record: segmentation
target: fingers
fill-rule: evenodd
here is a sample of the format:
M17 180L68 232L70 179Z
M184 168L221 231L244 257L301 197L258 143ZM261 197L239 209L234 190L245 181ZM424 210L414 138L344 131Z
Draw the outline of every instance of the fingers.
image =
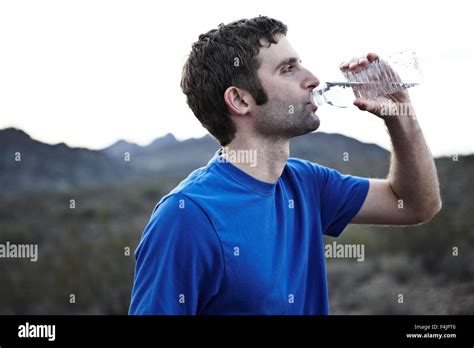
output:
M341 63L340 68L341 71L345 72L349 70L349 66L350 62L347 62L345 61Z
M375 61L379 59L379 56L375 53L368 53L367 56L367 60L368 58L369 62L371 62Z
M382 104L379 101L375 100L369 100L357 98L353 103L358 108L363 111L367 111L376 115L379 116L381 115Z
M368 53L367 55L359 57L354 57L348 61L345 61L340 64L340 70L343 72L351 71L352 72L357 72L367 67L370 63L379 59L378 55L374 53Z

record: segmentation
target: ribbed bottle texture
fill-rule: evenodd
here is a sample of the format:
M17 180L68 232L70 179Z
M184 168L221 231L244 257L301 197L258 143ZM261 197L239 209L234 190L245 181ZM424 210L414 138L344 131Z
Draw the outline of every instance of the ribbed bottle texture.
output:
M385 58L370 62L367 67L358 71L343 71L346 81L342 82L327 82L322 84L312 91L314 103L320 105L327 103L334 106L343 107L347 107L351 105L354 98L370 99L374 99L380 96L393 94L419 84L422 80L421 72L418 65L418 61L415 52L410 50L402 50Z

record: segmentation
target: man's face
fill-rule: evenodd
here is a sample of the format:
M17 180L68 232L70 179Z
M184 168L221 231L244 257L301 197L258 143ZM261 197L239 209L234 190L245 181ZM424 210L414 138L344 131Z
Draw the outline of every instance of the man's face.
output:
M261 65L257 73L262 86L268 97L268 102L263 105L255 105L255 130L259 133L270 137L289 138L308 133L317 129L320 122L318 117L315 113L317 107L311 103L310 93L320 82L315 76L301 65L301 60L284 35L279 35L275 38L279 41L269 47L261 48L258 55Z

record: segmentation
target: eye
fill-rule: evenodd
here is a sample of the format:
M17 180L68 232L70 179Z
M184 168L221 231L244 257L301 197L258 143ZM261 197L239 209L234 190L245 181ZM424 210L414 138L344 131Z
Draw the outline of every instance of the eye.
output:
M284 68L283 73L286 73L293 72L295 68L295 65L290 64L288 65L287 65L285 69Z

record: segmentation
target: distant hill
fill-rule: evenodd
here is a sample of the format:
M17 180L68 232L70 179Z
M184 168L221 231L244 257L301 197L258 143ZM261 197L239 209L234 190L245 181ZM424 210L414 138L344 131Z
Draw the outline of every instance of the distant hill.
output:
M124 140L119 140L112 145L102 150L101 151L108 155L112 157L121 158L123 158L124 154L124 153L128 152L135 153L141 150L143 148L137 144L128 142Z
M101 186L118 182L162 177L181 178L193 170L206 164L220 146L215 139L208 135L198 139L179 141L171 134L158 138L146 147L121 140L102 150L91 150L83 148L72 148L62 143L54 145L46 144L33 139L23 131L14 128L0 129L0 184L3 194L10 194L20 192L69 189L86 187ZM356 175L375 177L382 177L387 175L389 152L377 145L364 143L342 135L317 132L294 138L291 143L291 156L306 159ZM21 161L15 161L15 154L21 155Z
M121 159L124 157L124 153L128 152L135 157L139 157L151 153L155 152L166 146L171 146L177 144L178 140L170 133L162 137L155 139L152 143L147 146L140 146L134 143L131 143L124 140L120 140L110 146L103 149L101 151L113 157Z
M137 176L136 170L122 165L115 159L102 152L81 148L71 148L63 143L51 145L36 141L23 131L12 128L0 130L0 181L1 193L5 194L28 191L59 190L89 186L102 185Z
M376 177L386 176L389 162L389 152L378 145L363 143L349 137L338 134L331 134L316 132L295 138L291 142L290 156L305 159L341 170L346 173ZM215 139L208 135L198 139L190 139L180 142L168 135L163 138L159 138L149 146L139 147L135 144L119 142L103 150L108 154L117 159L123 159L124 153L129 152L133 158L134 166L140 169L162 174L181 176L197 168L205 165L217 150L219 146ZM165 137L169 141L164 141Z

